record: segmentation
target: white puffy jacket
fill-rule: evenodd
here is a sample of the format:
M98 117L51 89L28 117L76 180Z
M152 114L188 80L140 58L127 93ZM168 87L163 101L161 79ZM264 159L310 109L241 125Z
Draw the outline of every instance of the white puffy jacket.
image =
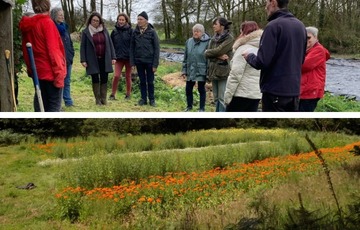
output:
M233 45L233 49L234 55L230 63L231 67L231 71L227 80L225 95L225 104L229 104L233 97L242 97L252 99L261 99L262 93L261 95L259 84L260 74L260 70L256 70L248 64L242 55L245 51L252 52L257 52L259 46L260 38L263 32L263 31L259 29L243 37L237 39Z

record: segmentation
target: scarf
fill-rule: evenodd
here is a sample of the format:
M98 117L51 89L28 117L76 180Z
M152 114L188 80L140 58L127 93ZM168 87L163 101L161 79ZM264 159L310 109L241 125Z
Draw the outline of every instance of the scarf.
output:
M144 27L140 27L139 25L139 30L142 35L146 30L148 26L148 25L147 23Z
M102 32L104 29L103 25L100 24L97 28L93 27L90 23L88 27L89 29L89 31L91 35L92 36L97 33Z
M64 36L66 32L66 27L65 23L55 23L59 32L61 36Z

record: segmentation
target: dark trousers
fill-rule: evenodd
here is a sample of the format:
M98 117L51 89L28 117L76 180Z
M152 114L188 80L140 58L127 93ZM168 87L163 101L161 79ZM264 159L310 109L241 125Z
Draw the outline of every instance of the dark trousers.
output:
M193 90L194 86L196 83L196 81L186 81L186 88L187 106L188 108L192 108L193 106ZM205 109L206 92L205 89L205 81L198 81L198 90L200 97L200 109Z
M300 99L299 107L299 111L302 112L314 112L317 106L317 104L320 99L321 98L318 98L314 99Z
M141 98L145 101L147 101L147 95L150 101L155 99L154 94L154 75L153 68L152 64L148 64L144 63L142 64L137 63L136 66L140 82L140 84Z
M105 59L103 58L98 58L98 62L100 73L98 74L91 74L92 80L93 85L95 83L106 84L108 81L108 73L105 72Z
M233 97L229 105L227 105L226 110L226 112L257 112L260 100L261 99L252 99L241 97Z
M62 88L56 88L53 84L53 82L49 81L39 80L40 90L41 88L41 94L45 112L60 112L61 108L62 96ZM37 95L35 93L34 100L34 108L35 112L40 112L40 107Z
M267 93L263 93L262 98L262 111L265 112L297 112L299 109L299 97L297 96L293 97L289 97L279 96Z

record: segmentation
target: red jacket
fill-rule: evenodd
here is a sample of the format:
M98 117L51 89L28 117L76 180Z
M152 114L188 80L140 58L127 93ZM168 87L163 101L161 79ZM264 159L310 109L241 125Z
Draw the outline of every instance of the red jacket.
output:
M302 73L300 95L300 99L311 99L322 98L324 94L325 83L326 77L326 61L330 58L330 54L328 50L322 46L318 41L314 46L307 51L304 62L302 66Z
M26 43L29 42L32 44L36 68L39 80L42 80L54 82L54 86L58 88L64 88L64 79L66 76L66 63L64 47L59 33L54 23L51 19L49 15L41 14L37 14L33 16L23 16L19 25L22 35L22 45L23 53L29 76L32 77L32 72L27 50L26 47Z

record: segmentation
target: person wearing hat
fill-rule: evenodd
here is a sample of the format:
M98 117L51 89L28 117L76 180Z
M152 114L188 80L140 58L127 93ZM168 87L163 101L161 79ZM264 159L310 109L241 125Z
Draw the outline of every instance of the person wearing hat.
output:
M147 97L151 106L156 106L155 102L154 89L154 79L155 73L159 64L160 47L159 42L158 36L154 28L148 21L148 14L144 11L138 15L137 20L137 25L133 33L131 41L130 50L130 63L132 67L136 67L140 81L141 98L138 103L138 105L142 106L147 104Z

